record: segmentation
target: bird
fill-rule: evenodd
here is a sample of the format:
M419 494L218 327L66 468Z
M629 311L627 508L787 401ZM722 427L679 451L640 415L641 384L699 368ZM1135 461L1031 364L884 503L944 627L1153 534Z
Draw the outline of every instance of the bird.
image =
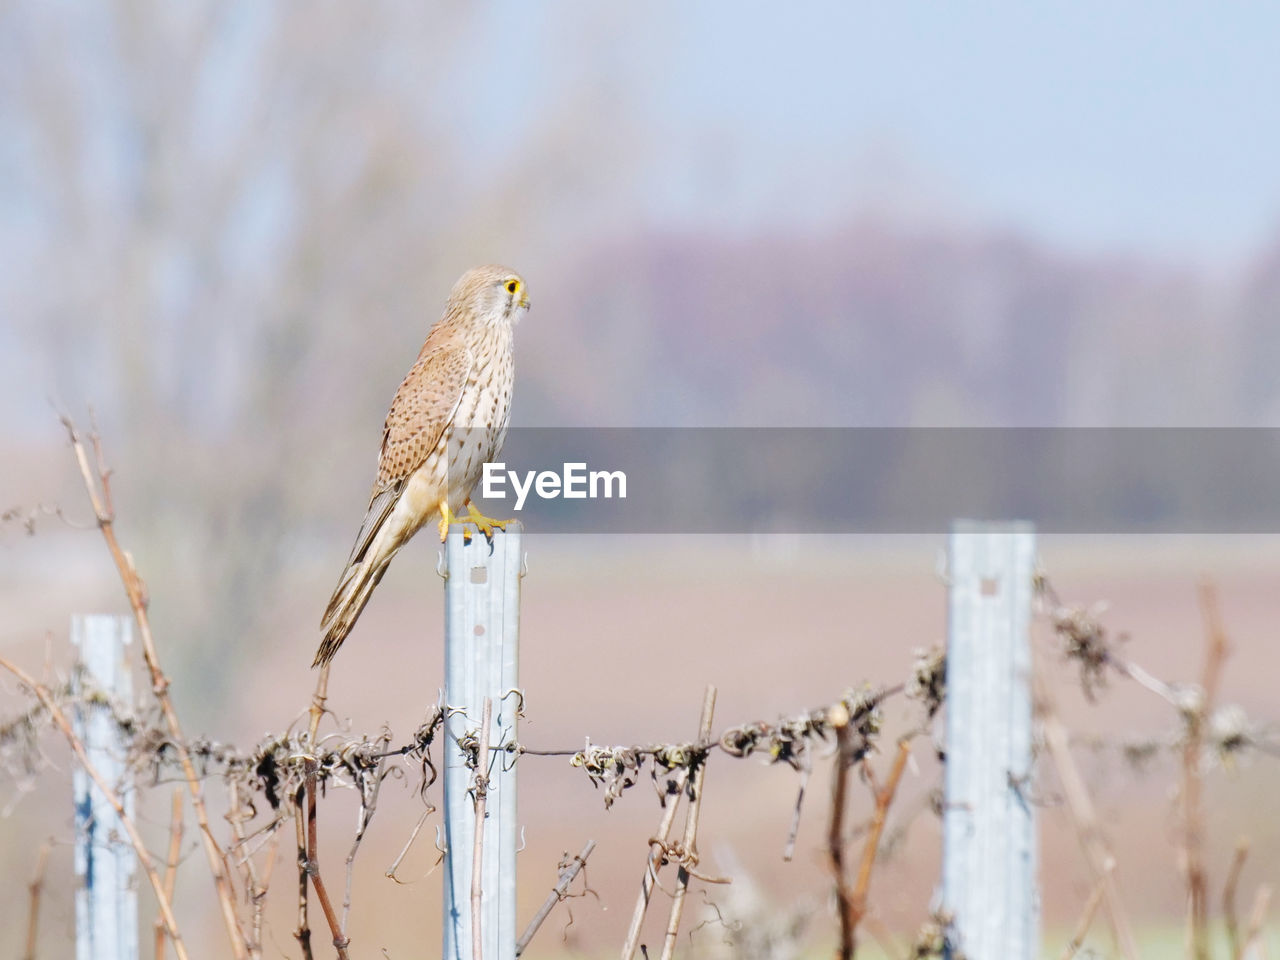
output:
M452 287L442 316L431 328L417 358L397 390L385 420L376 476L366 511L349 558L321 620L323 636L312 667L328 665L344 641L397 552L424 525L437 517L441 542L455 518L473 522L488 539L508 522L484 517L471 502L470 494L486 463L500 451L507 432L514 375L513 348L514 328L530 308L525 282L519 273L498 264L468 269ZM468 511L464 518L457 514L462 506Z

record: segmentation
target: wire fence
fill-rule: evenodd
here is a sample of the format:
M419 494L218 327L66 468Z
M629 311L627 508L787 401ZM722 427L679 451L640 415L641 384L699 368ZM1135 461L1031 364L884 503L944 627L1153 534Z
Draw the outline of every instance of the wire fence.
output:
M154 954L194 955L173 909L179 858L189 810L232 957L264 956L263 916L269 898L291 897L297 908L293 937L300 956L353 955L348 922L364 896L353 871L385 782L410 770L421 813L387 874L392 878L439 804L445 820L444 956L499 960L521 955L548 916L580 886L594 840L559 864L553 889L516 935L514 769L528 757L546 757L580 771L607 808L634 787L654 791L658 824L636 857L638 894L625 931L617 930L621 957L676 955L690 888L722 889L736 877L712 875L698 853L699 822L708 766L756 756L796 773L796 794L782 859L792 858L812 773L829 764L833 790L822 806L832 901L831 937L839 957L854 957L870 922L876 868L894 837L889 827L903 773L916 750L940 752L942 774L932 802L944 825L943 870L936 902L920 904L918 933L897 951L904 957L1032 957L1040 954L1035 815L1044 783L1055 782L1076 833L1093 882L1063 957L1079 952L1100 916L1120 957L1140 954L1096 803L1076 758L1084 751L1113 750L1136 765L1164 753L1178 760L1178 861L1186 891L1188 956L1205 960L1222 947L1233 960L1253 955L1259 948L1271 887L1260 885L1246 923L1238 919L1236 899L1247 846L1237 848L1218 911L1209 900L1204 780L1215 765L1249 752L1273 757L1280 749L1272 731L1218 698L1228 646L1213 588L1201 588L1206 640L1203 670L1195 682L1166 681L1125 656L1096 609L1066 605L1034 561L1034 534L1023 526L959 525L952 535L948 581L950 605L949 647L918 651L908 676L837 692L829 703L792 716L717 725L714 686L704 694L697 731L681 742L570 745L537 750L520 741L517 724L526 706L515 674L522 550L518 528L488 544L453 533L445 546L447 689L409 734L318 734L327 706L327 673L322 673L308 717L247 747L184 735L150 629L145 587L115 535L110 480L96 436L85 438L66 424L96 518L132 606L132 624L80 621L74 633L103 639L66 680L39 678L1 657L28 697L27 707L0 723L0 762L16 778L33 778L47 762L46 733L58 731L78 761L85 815L78 823L84 917L77 923L81 955L126 960L138 956L136 907L115 896L134 864L155 905ZM1074 737L1061 720L1045 677L1065 664L1091 699L1112 683L1130 683L1161 698L1170 709L1170 731L1157 737ZM357 798L357 819L344 863L322 862L317 831L325 799L340 790ZM135 823L135 796L174 785L167 855L151 854ZM105 667L133 635L151 681L148 696L138 704ZM34 957L48 847L37 853L27 920L28 956ZM897 699L913 705L914 721L887 741L884 706ZM1031 657L1030 619L1049 625L1056 650ZM870 787L870 812L857 818L851 773ZM284 850L295 854L295 882L271 881ZM215 792L225 815L215 828L206 794ZM1223 920L1222 944L1210 940L1214 912ZM646 923L660 895L666 923Z

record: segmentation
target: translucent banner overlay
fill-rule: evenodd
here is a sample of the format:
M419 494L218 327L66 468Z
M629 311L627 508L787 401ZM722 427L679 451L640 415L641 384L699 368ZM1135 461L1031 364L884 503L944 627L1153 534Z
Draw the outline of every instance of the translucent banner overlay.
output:
M954 518L1031 520L1046 533L1280 533L1280 429L1249 428L1023 429L614 428L606 429L523 428L510 430L504 446L473 491L474 502L490 517L519 517L530 531L554 533L934 533L946 531Z

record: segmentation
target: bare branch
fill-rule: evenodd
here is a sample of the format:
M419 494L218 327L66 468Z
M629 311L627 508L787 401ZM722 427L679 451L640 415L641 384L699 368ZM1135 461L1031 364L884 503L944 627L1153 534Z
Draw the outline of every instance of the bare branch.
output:
M473 852L470 895L472 938L472 960L483 960L483 928L481 918L482 897L483 845L489 779L488 772L490 748L490 730L492 719L492 698L484 697L479 744L474 781L474 803L475 819L473 835Z
M306 789L305 785L298 789L291 799L295 820L298 878L298 923L294 936L302 950L304 960L313 960L313 953L310 942L311 932L309 925L309 897L308 872L309 860L305 825L302 804Z
M851 765L851 719L847 710L841 711L838 705L833 711L831 722L836 731L837 747L834 757L831 811L828 833L828 854L834 879L838 914L840 923L840 939L838 955L842 960L850 960L854 951L853 897L848 882L844 858L843 824L848 792L848 772Z
M881 704L891 697L905 694L924 703L929 719L939 700L920 691L920 663L910 683L901 683L874 690L870 687L848 692L839 702L774 722L756 721L728 728L717 738L691 743L639 744L627 746L607 746L588 743L585 748L574 750L531 749L518 744L507 748L522 755L543 756L570 756L571 765L585 770L594 785L605 787L604 803L607 808L628 788L638 782L645 762L651 759L655 768L670 770L686 766L692 757L704 755L711 747L738 759L757 754L767 755L772 763L785 763L800 772L810 761L808 755L814 744L826 741L833 728L829 719L839 708L850 715L857 737L854 752L856 760L867 752L878 728Z
M1242 960L1254 945L1261 942L1260 937L1273 891L1271 885L1264 883L1258 887L1251 913L1250 923L1247 935L1236 960Z
M665 799L665 807L656 833L649 841L650 847L646 860L641 888L621 954L621 960L632 960L638 945L643 922L660 867L665 863L666 845L688 777L688 768L681 768L671 783L671 792Z
M241 805L240 786L237 780L231 779L228 784L229 790L229 809L225 817L231 825L237 848L241 851L240 863L243 870L243 880L246 896L253 908L252 932L247 943L247 949L251 958L261 957L261 924L262 904L266 891L260 883L255 863L251 852L246 849L246 839L243 825L245 818Z
M662 960L671 960L675 946L692 868L697 865L696 839L706 770L706 762L704 756L697 764L692 773L691 796L688 807L682 845L682 857L677 874L677 884L666 931L662 955ZM699 729L699 740L704 741L710 738L717 691L714 686L708 685L705 690Z
M396 876L397 870L413 844L426 820L436 808L429 806L420 816L403 847L391 865L383 874L398 884L404 884L411 881L403 881Z
M1058 717L1042 677L1037 672L1034 678L1036 712L1040 720L1045 743L1062 785L1073 826L1095 881L1103 886L1112 928L1122 954L1129 960L1137 960L1139 954L1128 916L1121 901L1113 873L1115 860L1102 834L1091 797L1071 754L1066 728Z
M866 914L872 872L886 821L889 808L894 798L910 754L910 740L905 738L899 741L899 749L885 786L881 789L875 789L875 806L871 829L865 842L859 872L852 896L851 912L852 936L856 938L857 927ZM865 758L863 762L871 781L870 768ZM853 944L856 949L856 939Z
M45 687L16 665L0 656L0 667L6 669L37 696L67 740L83 768L120 819L138 858L139 863L151 884L156 897L159 909L179 960L187 960L187 954L173 913L170 899L167 895L152 858L131 818L127 814L121 800L90 761L83 744L75 734L67 717Z
M1191 950L1194 960L1208 960L1208 883L1204 860L1205 815L1203 808L1203 747L1208 717L1212 715L1218 686L1229 647L1221 622L1214 588L1208 581L1200 583L1200 598L1205 628L1206 652L1199 696L1187 699L1182 712L1186 728L1182 757L1183 862L1188 894L1188 920L1191 939Z
M344 934L319 870L318 856L317 799L316 760L308 756L305 760L307 775L306 795L307 799L307 853L306 870L331 933L338 960L349 960L348 948L350 941Z
M793 858L798 836L804 796L812 770L811 764L805 763L800 772L800 779L791 824L784 849L783 860L789 863Z
M327 700L327 689L330 667L330 663L325 663L318 672L316 687L309 712L309 739L313 746L317 743L318 728L325 711L325 704Z
M361 779L357 784L361 797L356 830L346 861L346 874L341 926L344 933L347 929L350 910L355 860L366 832L375 812L384 775L380 768L381 762L381 754L390 742L392 736L385 729L377 744L382 748L374 754L378 757L371 775ZM328 663L322 669L327 673Z
M23 960L35 960L38 929L39 912L47 864L52 846L52 839L47 839L42 845L38 854L36 867L28 887L29 893L29 905L26 944Z
M1237 842L1233 859L1223 893L1222 908L1228 941L1230 957L1237 958L1241 953L1236 906L1236 897L1240 876L1249 851L1249 840L1245 837L1240 837Z
M1106 881L1110 874L1114 864L1108 863L1104 872L1104 876L1098 879L1086 902L1073 933L1061 956L1060 960L1071 960L1083 945L1086 936L1094 918L1098 907L1106 892Z
M130 556L120 546L114 531L114 509L110 487L111 472L106 467L100 440L96 433L91 438L98 470L95 474L80 434L72 421L64 415L61 420L67 431L98 526L115 563L137 624L145 662L150 673L153 692L160 706L173 744L183 769L221 909L222 917L235 960L247 960L247 952L220 846L210 828L201 785L190 756L189 750L168 691L170 682L159 664L147 610L148 600L145 587Z
M166 867L163 885L167 896L172 900L176 881L176 872L180 855L180 849L183 830L183 788L177 787L173 792L171 808L170 841L166 861ZM154 928L155 960L163 960L165 953L166 929L162 920L157 918Z
M516 942L516 957L521 955L546 919L557 904L565 899L570 886L578 874L586 866L586 861L593 851L597 842L593 840L589 840L581 851L560 871L557 883Z

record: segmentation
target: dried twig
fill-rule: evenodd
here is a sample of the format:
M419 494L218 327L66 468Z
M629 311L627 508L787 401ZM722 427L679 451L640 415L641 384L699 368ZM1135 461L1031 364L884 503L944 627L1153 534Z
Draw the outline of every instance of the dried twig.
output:
M426 821L435 808L429 806L422 813L401 850L391 865L384 873L386 877L401 885L411 881L402 881L396 874L400 865L409 851Z
M865 842L862 859L852 897L851 910L851 931L852 945L856 950L856 933L858 924L866 916L871 876L887 817L888 810L894 798L911 750L909 739L905 738L899 741L899 750L884 788L876 788L870 767L864 758L864 768L873 785L875 807L870 831Z
M261 938L262 910L266 894L266 885L260 881L252 853L246 847L246 840L243 824L245 817L241 807L239 782L231 778L229 782L230 802L226 818L231 825L237 848L240 852L240 862L243 869L243 883L246 896L253 908L251 930L246 947L251 958L260 957L262 952Z
M41 518L53 517L72 529L89 529L88 526L74 522L67 517L60 506L40 503L32 507L17 506L0 511L0 526L10 523L20 524L27 536L35 536L37 529L37 523Z
M171 809L170 840L166 861L166 866L163 884L166 894L172 901L176 880L176 873L180 855L181 842L183 831L183 787L176 787L173 792ZM154 927L155 960L163 960L165 952L166 929L162 920L157 918Z
M190 794L220 906L223 921L235 960L247 960L247 951L221 849L210 828L201 785L169 693L170 682L160 666L149 621L146 589L130 555L120 546L114 531L114 507L110 486L111 471L105 465L100 439L95 432L90 438L95 457L95 466L90 465L89 456L78 430L70 419L64 416L60 419L67 431L98 526L115 563L137 624L145 662L150 674L153 693L161 708L172 744L178 755Z
M1061 955L1060 960L1071 960L1082 947L1086 936L1106 891L1106 880L1114 867L1114 863L1107 863L1103 878L1099 878L1085 903L1083 910L1071 937Z
M339 960L349 960L348 947L350 942L344 933L320 873L318 859L317 797L316 762L313 758L306 758L307 783L306 787L307 803L307 854L306 871L326 919Z
M557 904L566 898L568 889L578 874L586 866L586 861L593 851L596 844L594 840L589 840L580 853L576 856L560 871L557 883L527 926L525 930L516 943L516 957L521 955L546 919Z
M1183 859L1188 893L1188 920L1193 960L1208 960L1208 885L1203 854L1204 828L1202 756L1204 737L1208 719L1212 714L1223 665L1228 653L1228 643L1220 618L1215 590L1209 582L1201 582L1200 597L1206 635L1206 655L1198 697L1189 698L1182 712L1186 729L1182 758L1182 804L1184 835Z
M263 915L267 893L270 887L271 879L277 859L281 833L280 829L281 821L277 819L270 829L270 836L264 869L262 873L258 896L254 899L253 928L254 940L259 946L259 956L261 951Z
M1241 952L1236 907L1236 897L1240 876L1249 851L1249 839L1241 836L1237 841L1233 859L1223 891L1222 909L1229 946L1229 956L1233 958L1239 957Z
M162 918L180 960L186 960L187 954L172 910L171 901L167 895L152 858L133 821L127 814L122 801L90 761L83 744L75 734L67 717L45 687L16 665L0 656L0 666L12 673L20 682L34 693L68 741L82 767L115 812L126 832L137 856L138 861L154 891Z
M346 874L341 926L344 933L347 929L350 910L355 860L364 837L377 807L377 801L384 775L380 769L381 759L379 759L371 775L359 781L357 785L361 795L356 831L346 861ZM377 742L384 749L390 743L391 735L385 730ZM327 669L327 663L323 669Z
M309 860L305 825L303 817L302 805L306 790L305 785L298 789L291 799L294 812L296 839L298 875L298 923L294 936L301 948L305 960L313 960L313 953L310 942L311 932L309 925L309 886L308 882Z
M697 865L696 838L706 769L705 756L697 761L691 776L691 792L682 844L682 858L678 868L676 889L667 926L661 960L671 960L675 946L692 868ZM699 729L699 742L706 741L710 737L717 691L715 686L708 685L705 690Z
M1055 589L1043 574L1037 574L1035 589L1048 606L1047 613L1053 628L1063 645L1065 656L1079 665L1082 691L1090 701L1094 701L1098 689L1105 684L1106 668L1110 666L1122 675L1132 680L1176 707L1180 696L1178 689L1151 674L1139 665L1124 658L1116 650L1117 642L1127 640L1125 633L1113 639L1098 618L1102 604L1090 609L1064 606Z
M1244 942L1235 960L1242 960L1249 952L1255 943L1260 943L1262 929L1273 891L1271 885L1264 883L1258 887L1251 913L1249 928Z
M1042 676L1035 674L1035 705L1048 752L1055 766L1066 800L1072 823L1095 882L1102 885L1112 927L1121 952L1129 960L1137 960L1139 955L1136 941L1113 874L1114 858L1102 834L1090 794L1071 754L1066 728L1058 717Z
M317 744L317 735L320 722L325 712L325 706L327 699L327 687L331 661L321 666L317 676L317 682L309 712L309 740L313 747Z
M1216 588L1211 582L1205 580L1200 583L1200 598L1208 644L1202 678L1202 684L1204 692L1204 712L1207 717L1212 714L1225 662L1231 651L1230 644L1221 617Z
M35 960L38 929L39 912L47 864L52 846L52 839L47 839L41 846L37 859L37 863L28 887L29 893L29 903L26 945L24 953L24 960Z
M472 960L483 960L483 927L481 917L483 890L482 882L484 833L489 779L488 770L490 747L490 730L492 719L492 698L484 697L476 768L474 776L474 803L475 819L473 835L473 855L470 896L472 936Z
M857 735L852 750L855 762L868 750L880 724L880 707L887 698L905 694L924 701L927 711L935 710L935 703L919 691L919 684L914 680L876 689L850 690L835 704L818 708L774 722L756 721L727 728L716 738L693 743L637 744L626 746L607 746L588 743L585 748L576 750L553 750L528 748L522 745L511 745L506 748L522 755L545 756L570 756L570 765L584 769L594 785L605 787L604 800L607 809L628 788L637 784L645 762L652 760L655 770L668 771L687 766L694 757L702 758L712 747L735 758L764 754L772 763L785 763L800 772L809 762L810 747L826 740L833 729L829 719L839 707L849 714ZM919 670L912 676L918 679Z
M844 858L843 822L847 799L848 770L853 762L851 756L852 731L848 710L841 711L839 704L833 711L831 722L836 731L837 747L833 762L832 806L828 834L828 854L835 883L835 889L840 926L840 939L838 955L842 960L850 960L854 951L854 937L853 896L849 886Z
M1176 708L1182 704L1183 695L1177 687L1160 679L1135 662L1112 653L1107 661L1122 674L1158 696Z
M681 768L671 783L671 787L657 831L649 841L650 847L646 860L641 889L621 953L621 960L632 960L638 945L641 929L653 889L656 883L658 870L665 861L666 845L681 797L683 796L688 776L688 768Z
M800 779L790 827L784 849L783 860L789 863L793 858L797 841L804 797L811 773L812 767L806 755L806 761L800 772Z

